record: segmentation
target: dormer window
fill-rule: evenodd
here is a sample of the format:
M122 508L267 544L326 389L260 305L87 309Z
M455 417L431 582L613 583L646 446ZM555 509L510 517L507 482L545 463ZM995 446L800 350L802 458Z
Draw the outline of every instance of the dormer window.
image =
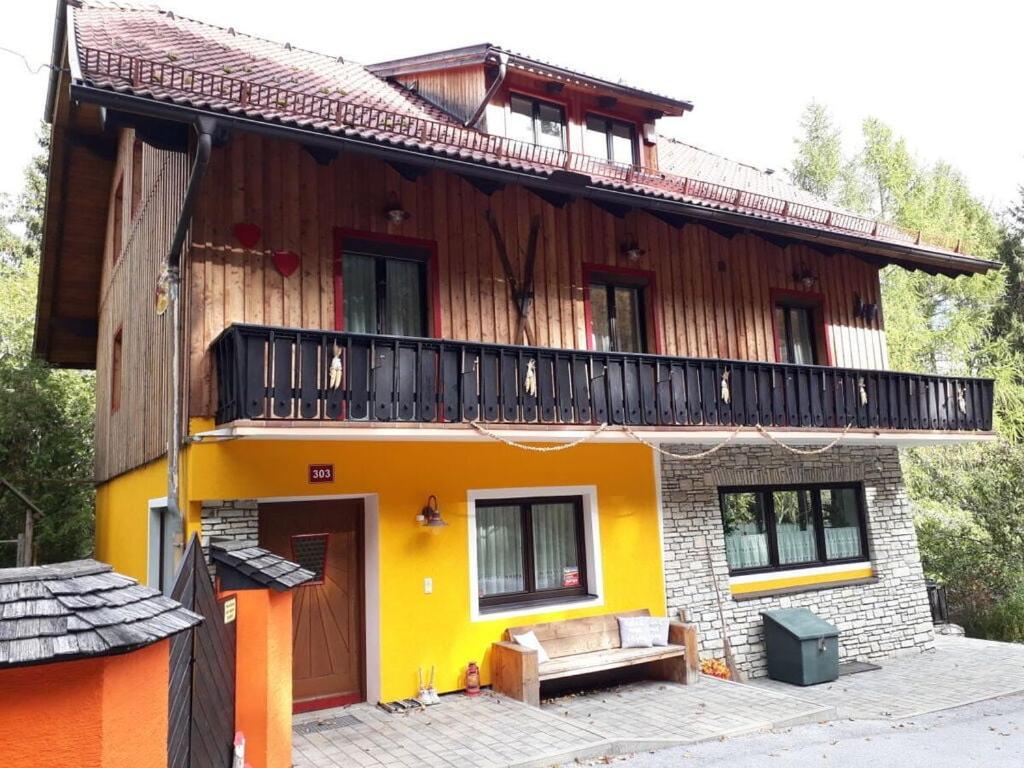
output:
M636 142L636 132L633 124L599 115L590 114L586 116L584 146L586 154L616 163L631 164L637 163Z
M559 105L515 94L510 95L510 111L509 138L557 150L565 150L565 114L563 108Z

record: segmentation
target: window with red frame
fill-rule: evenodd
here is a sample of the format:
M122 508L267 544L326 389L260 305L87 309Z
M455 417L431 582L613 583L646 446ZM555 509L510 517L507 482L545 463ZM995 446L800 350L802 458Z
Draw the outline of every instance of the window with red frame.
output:
M775 304L775 326L778 356L778 362L808 365L819 365L826 364L822 311L818 303L796 299L778 299Z
M646 282L641 278L630 275L591 273L588 282L588 292L590 305L591 331L595 350L602 352L647 352L645 305Z
M123 182L123 174L117 184L114 197L112 216L113 220L112 225L112 264L116 264L120 257L123 244L123 211L124 205Z
M110 397L111 411L116 413L119 409L121 404L122 374L123 336L121 328L116 333L113 340L111 355L111 371L110 384L111 388Z

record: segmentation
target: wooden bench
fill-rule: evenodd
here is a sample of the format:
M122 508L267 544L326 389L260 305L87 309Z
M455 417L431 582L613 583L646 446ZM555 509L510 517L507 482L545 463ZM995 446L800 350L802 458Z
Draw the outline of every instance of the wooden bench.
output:
M649 678L684 683L694 683L700 678L696 626L677 622L669 622L669 645L646 648L621 648L617 616L650 616L648 609L507 628L502 642L492 643L491 680L494 691L539 707L541 682L643 664ZM551 659L539 665L537 651L515 643L512 637L532 630Z

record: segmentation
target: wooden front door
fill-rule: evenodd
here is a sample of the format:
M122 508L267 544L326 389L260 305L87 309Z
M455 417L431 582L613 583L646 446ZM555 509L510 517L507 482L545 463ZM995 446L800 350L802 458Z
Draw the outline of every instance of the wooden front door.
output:
M357 499L260 504L259 535L261 546L302 565L317 574L314 580L296 589L293 599L293 694L295 711L304 711L353 703L364 699L363 502Z

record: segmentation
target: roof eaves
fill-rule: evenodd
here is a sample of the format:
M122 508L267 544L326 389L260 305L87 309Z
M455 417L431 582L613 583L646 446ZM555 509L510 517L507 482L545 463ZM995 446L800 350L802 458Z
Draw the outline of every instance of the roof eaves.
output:
M564 80L573 80L592 86L621 92L641 99L655 102L674 107L682 112L691 111L695 107L691 101L679 99L633 86L599 77L589 75L549 62L492 45L493 52L507 54L511 66Z
M559 186L551 171L525 163L487 161L474 153L414 144L400 137L365 135L354 129L327 130L295 121L268 120L155 98L118 89L88 85L77 85L72 88L75 98L166 119L177 113L181 122L193 122L199 115L212 114L242 130L254 130L296 140L303 133L320 146L336 146L338 142L384 157L401 155L404 161L500 179L531 185ZM828 238L854 245L868 244L884 255L900 253L908 256L911 262L934 265L941 260L940 272L952 267L956 274L982 273L999 266L998 262L966 256L909 242L898 243L791 222L777 221L765 215L728 209L718 204L683 200L662 191L628 188L615 184L595 181L588 187L622 199L631 200L638 207L658 207L698 218L727 218L734 226L777 227L786 230L791 237ZM581 189L575 185L569 192L579 194Z
M365 65L366 69L379 77L385 78L430 71L460 67L483 63L494 48L489 42L475 45L407 57Z

